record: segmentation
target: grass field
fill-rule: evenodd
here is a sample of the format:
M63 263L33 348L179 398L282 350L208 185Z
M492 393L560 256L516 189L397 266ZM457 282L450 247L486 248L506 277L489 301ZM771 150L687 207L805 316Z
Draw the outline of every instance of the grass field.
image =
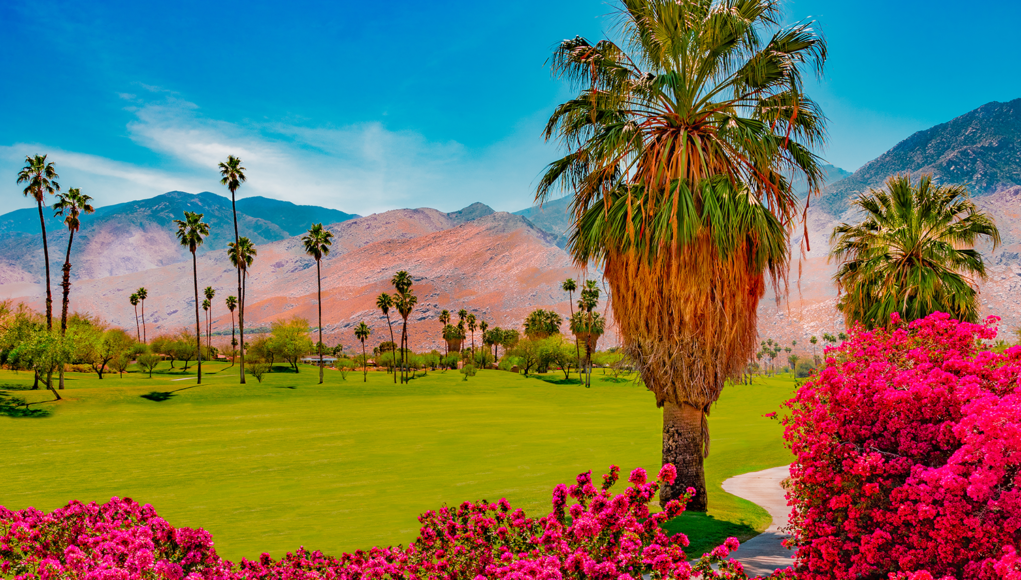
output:
M52 398L47 391L30 391L31 375L0 370L0 506L51 510L73 499L102 502L116 495L152 504L170 524L211 530L220 554L234 560L267 552L276 557L300 545L333 553L414 539L418 514L446 503L505 497L532 514L546 513L554 484L572 481L577 473L592 469L598 477L613 462L626 471L641 466L655 471L660 461L661 414L648 391L629 380L617 382L596 372L591 390L576 384L557 384L555 374L545 380L486 370L465 382L458 372L431 372L402 387L384 373L370 373L367 385L359 374L327 372L327 385L317 386L315 368L267 374L262 383L238 384L236 369L217 363L204 365L204 384L195 387L192 366L188 375L165 368L151 378L134 373L97 379L95 375L69 374L63 402L31 405L28 418L16 399L31 402ZM712 453L706 463L711 505L708 516L686 515L669 527L689 533L694 553L729 535L749 536L768 525L769 516L757 506L723 492L719 485L729 476L788 463L779 425L763 417L792 394L791 379L759 380L757 385L728 387L711 416Z

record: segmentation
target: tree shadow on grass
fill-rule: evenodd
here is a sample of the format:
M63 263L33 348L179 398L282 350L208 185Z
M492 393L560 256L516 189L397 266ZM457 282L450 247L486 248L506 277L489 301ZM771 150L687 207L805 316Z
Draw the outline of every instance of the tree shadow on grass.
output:
M718 519L705 513L697 512L685 512L680 516L664 523L661 527L670 534L681 532L689 538L690 545L684 549L689 558L697 558L721 544L729 537L737 537L742 543L760 533L747 524Z
M577 378L564 379L563 377L542 375L530 375L531 377L536 378L548 383L556 385L581 385L583 384L581 380Z
M177 392L197 387L198 385L193 385L191 386L185 387L171 391L167 391L163 392L155 391L146 394L140 395L141 398L156 402L164 402L176 396Z
M5 383L0 385L0 390L17 391L22 391L33 390L33 389L31 384L17 383ZM44 386L40 386L40 389L35 389L38 390L44 388Z
M273 388L283 389L287 389L296 390L297 387L293 386L277 386Z
M43 401L35 403L26 403L22 398L0 393L0 416L5 416L15 418L44 418L52 415L52 410L45 408L31 408L29 405L47 403L56 401Z

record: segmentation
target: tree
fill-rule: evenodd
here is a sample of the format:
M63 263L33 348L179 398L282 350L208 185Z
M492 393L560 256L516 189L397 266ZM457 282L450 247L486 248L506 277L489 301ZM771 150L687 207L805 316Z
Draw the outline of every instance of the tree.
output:
M819 192L824 175L813 149L823 143L825 118L803 91L803 69L811 65L820 74L826 57L825 42L808 21L785 26L779 0L717 1L622 0L618 27L620 43L605 39L593 45L579 36L561 43L551 58L554 75L570 80L579 93L556 108L545 128L545 139L561 141L567 155L549 165L539 182L536 198L542 204L557 187L572 195L573 218L569 249L577 265L600 264L613 295L612 308L624 348L664 413L663 462L677 466L678 479L661 489L661 504L678 497L690 486L697 490L688 510L707 510L703 463L709 443L706 415L729 378L737 377L755 350L757 306L767 287L766 274L779 292L789 268L789 230L800 216L801 204L791 185L793 177L804 177L810 193Z
M451 315L449 310L443 309L438 317L438 321L440 322L441 326L441 337L445 330L447 325L449 325L451 319ZM449 350L445 350L445 355L449 355ZM447 348L445 345L445 349Z
M442 335L447 346L447 351L448 355L452 352L460 352L466 335L463 326L463 322L458 325L454 325L448 324L443 328Z
M363 382L367 382L367 358L365 346L365 342L371 334L371 329L362 321L355 329L355 335L357 339L361 341L363 349Z
M557 313L553 311L547 311L543 309L537 309L530 313L524 322L525 334L531 339L539 339L546 338L554 334L560 334L560 327L563 322L562 317Z
M391 282L396 291L394 302L395 307L403 319L401 349L401 356L402 382L407 382L407 356L408 344L407 321L417 302L417 297L412 293L411 288L413 284L412 278L408 272L401 270L392 277Z
M215 297L215 291L211 286L207 286L203 292L206 300L209 304L207 309L204 303L204 308L207 312L207 348L211 348L212 314L211 309L214 297Z
M573 292L577 290L576 282L571 278L569 278L562 283L562 289L569 293L569 304L571 319L572 321L574 317L573 304ZM575 343L576 349L576 359L580 361L580 346L576 337Z
M475 353L474 333L477 328L477 320L475 314L471 312L466 318L466 324L471 336L471 352Z
M813 358L817 358L817 348L818 338L814 335L810 337L809 342L812 344L813 348Z
M61 328L62 332L66 331L69 302L70 282L70 273L71 269L70 256L74 235L80 228L80 217L82 213L90 214L94 212L94 208L90 203L93 199L86 194L82 194L78 188L71 188L65 193L57 193L58 202L53 205L55 216L64 217L64 222L69 230L69 239L63 268L62 293Z
M246 347L244 336L243 315L246 303L247 277L248 270L252 265L257 254L257 249L248 237L240 237L236 243L228 243L228 256L231 262L241 273L242 277L238 297L238 325L240 342L238 348L240 359L240 383L245 385L245 372L244 368Z
M178 228L176 235L182 245L188 248L193 256L193 274L195 305L196 327L196 334L197 384L201 384L202 373L201 368L202 357L201 352L201 332L199 310L199 296L197 276L197 258L196 253L197 249L203 242L205 237L209 235L209 224L202 222L203 214L185 211L185 220L173 220Z
M227 186L231 193L233 221L235 237L234 246L240 248L242 239L239 235L236 206L236 192L242 183L246 182L246 168L241 165L241 160L233 155L229 155L226 161L218 164L221 177L220 184ZM240 356L240 383L245 384L244 312L245 306L242 278L242 271L246 262L242 258L233 262L237 270L238 286L237 295L240 299L238 314L238 324L240 335L240 346L239 350ZM255 255L253 246L251 256ZM251 261L247 261L247 265L251 265Z
M600 292L595 280L588 280L582 290L578 303L579 311L571 318L570 327L577 340L585 343L586 349L586 369L585 384L588 389L591 385L591 368L592 354L596 349L596 343L605 330L605 322L599 314L594 312L598 304Z
M498 327L488 330L484 330L482 338L484 345L488 348L492 348L494 361L498 361L498 347L502 340L504 330Z
M975 206L964 185L934 185L931 176L922 176L915 186L909 175L890 177L884 188L861 194L851 205L864 215L861 222L854 224L842 223L833 230L831 257L840 263L834 279L843 295L838 303L847 327L858 321L869 329L890 325L890 316L896 312L905 321L921 319L934 312L944 312L961 321L974 322L978 319L976 278L985 280L986 272L983 256L973 247L981 239L992 241L993 250L1000 244L1000 235L992 217Z
M390 309L394 307L394 297L386 293L382 293L377 299L376 304L380 309L386 318L391 337L391 344L396 345L394 339L392 325L389 313ZM394 372L394 383L397 383L397 376Z
M271 336L267 346L270 352L284 360L291 366L295 373L299 372L299 362L304 355L312 351L314 344L308 336L309 326L307 319L296 317L287 320L274 322L271 328Z
M234 364L234 356L237 346L237 342L235 335L234 312L237 306L237 298L234 296L228 296L225 301L226 306L231 314L232 327L231 344L232 349L231 366Z
M502 332L499 344L505 347L505 354L507 350L512 349L517 345L520 339L520 333L515 329L507 329Z
M207 346L207 351L209 350L210 342L209 330L210 324L210 317L209 313L211 306L211 301L208 299L204 299L202 302L202 308L204 313L206 317L206 324Z
M318 323L319 343L318 348L319 360L319 384L323 384L324 376L322 344L322 307L321 284L321 273L320 266L322 258L328 255L332 242L333 234L320 223L312 225L308 232L301 239L306 253L316 261L317 283Z
M28 183L22 193L27 197L32 197L37 203L41 227L44 254L46 285L45 314L47 328L52 330L52 297L50 275L50 263L48 255L48 246L43 208L46 193L52 195L60 191L60 184L56 181L59 177L52 162L46 162L47 155L38 155L32 156L26 156L24 168L18 174L17 183Z
M102 379L107 366L111 361L130 352L135 345L135 341L122 329L114 328L104 331L100 328L94 340L89 342L83 354L85 359L97 374L99 379Z
M159 355L152 353L143 353L137 357L136 362L143 370L147 371L150 379L152 378L152 373L153 371L159 363L161 359Z
M141 333L139 325L138 316L138 309L139 299L137 293L132 293L129 298L129 301L133 306L135 310L136 326L136 330L137 340L141 343Z
M147 344L147 339L145 317L144 303L147 298L147 289L141 286L136 292L137 295L141 304L141 312L142 334L142 340L143 344Z

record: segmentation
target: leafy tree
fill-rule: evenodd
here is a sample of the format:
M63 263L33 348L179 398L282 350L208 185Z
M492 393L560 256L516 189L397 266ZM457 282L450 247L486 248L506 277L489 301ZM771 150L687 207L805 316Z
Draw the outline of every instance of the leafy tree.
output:
M524 323L525 334L531 339L535 340L546 338L554 334L560 334L560 327L563 322L562 318L557 312L538 309L529 314Z
M141 342L141 334L138 317L138 310L139 298L137 293L132 293L129 298L129 301L133 306L135 310L136 328L137 341Z
M99 379L102 379L107 366L112 360L123 355L129 354L136 343L124 330L117 328L112 328L104 331L100 328L93 338L87 344L83 357L97 374Z
M573 194L574 222L568 247L578 265L599 264L614 296L612 304L624 348L664 412L663 462L677 466L678 480L660 490L663 505L693 487L697 491L688 510L707 510L703 463L709 443L706 414L729 379L738 376L755 350L757 306L766 289L766 273L778 288L789 268L788 232L802 209L791 179L803 176L811 193L820 190L824 173L811 149L823 143L825 118L804 92L803 69L811 65L820 73L826 56L825 42L808 21L787 25L777 0L751 0L743 2L626 0L619 11L619 42L605 40L592 44L580 37L561 42L550 61L555 75L570 80L579 94L556 108L546 127L545 137L562 143L567 155L549 165L537 188L537 201L544 202L556 187Z
M144 303L147 298L147 288L141 287L135 292L141 304L142 339L143 344L147 344L146 325L144 315ZM202 235L208 235L207 233Z
M257 361L249 366L249 371L257 380L261 384L262 379L265 373L270 370L272 364L259 361Z
M136 360L136 364L145 371L148 372L149 377L151 380L153 371L159 363L161 359L159 355L152 353L145 353L138 356Z
M169 335L157 335L150 345L150 351L165 356L169 360L170 368L174 368L174 362L177 358L176 345L177 338Z
M333 233L323 227L322 223L312 224L308 231L301 239L306 253L316 261L317 283L318 327L320 349L318 349L319 359L319 384L322 384L324 379L323 354L321 346L322 342L322 308L321 285L321 260L328 255L332 241Z
M520 359L521 372L526 376L530 373L532 369L538 367L542 361L542 350L541 339L526 338L525 340L520 340L512 350L511 355Z
M241 280L239 284L238 305L238 324L240 343L238 349L240 360L240 383L245 385L245 361L246 345L244 337L244 328L243 321L246 304L247 274L248 270L252 265L257 254L257 249L250 239L246 237L240 237L235 243L228 243L228 256L231 262L240 272ZM236 216L235 218L235 230L236 228Z
M46 285L45 316L47 329L52 329L52 294L50 282L50 263L48 255L48 244L43 209L46 194L52 195L60 191L60 184L56 181L59 177L52 162L46 162L47 155L36 155L34 156L26 156L25 165L18 174L17 183L27 183L23 193L26 197L32 197L37 203L41 227L44 255Z
M275 354L271 348L271 337L263 335L258 337L252 341L249 348L249 352L253 361L267 363L269 366L269 370L271 370L275 361Z
M870 329L889 325L891 314L897 312L906 322L923 318L934 312L945 312L962 321L974 322L978 318L976 279L986 279L985 261L974 246L981 238L991 241L994 249L1000 244L1000 236L992 217L975 206L964 185L934 185L931 176L922 176L915 186L908 175L890 177L884 188L863 193L851 204L864 215L861 222L854 224L842 223L833 230L831 257L840 263L834 279L843 294L838 304L848 327L857 321Z
M235 237L234 245L236 256L242 245L238 227L236 205L236 192L242 183L246 182L245 167L241 166L242 160L230 154L226 161L218 164L221 177L220 184L227 186L231 193L233 221ZM244 328L244 309L245 305L243 287L242 272L245 267L251 265L251 261L246 261L243 256L231 260L237 271L238 284L237 295L240 301L238 312L238 323L240 335L240 383L245 385L245 351ZM251 256L255 256L254 247Z
M308 336L309 326L308 320L300 317L294 317L285 321L277 321L272 324L268 348L274 355L286 361L296 373L299 372L299 361L306 354L312 351L314 344Z
M367 356L365 352L365 342L369 337L371 333L371 329L362 321L355 329L355 335L357 339L361 341L363 349L363 382L367 382Z
M110 371L118 373L119 377L123 379L123 374L131 363L131 356L128 354L122 354L122 355L110 361L108 366L109 366Z
M183 371L186 372L190 361L198 358L200 353L199 335L192 336L187 330L182 330L177 340L175 340L172 346L177 359L184 363Z
M197 276L197 258L196 253L197 249L203 242L205 237L209 235L209 224L202 222L203 214L185 211L185 220L173 220L178 228L176 234L181 244L189 249L193 256L193 273L195 304L196 330L197 374L197 384L201 384L202 375L201 370L201 335L199 309L199 296Z
M393 334L392 323L389 315L390 309L394 308L394 297L386 293L382 293L377 299L376 304L381 311L385 315L390 333L391 338L390 345L392 345L392 349L396 349L396 345ZM394 372L394 383L397 383L397 376ZM380 350L382 353L383 346L384 343L380 345ZM388 371L393 369L388 367Z
M95 211L91 204L92 198L86 194L82 194L78 188L71 188L65 193L57 193L58 202L53 205L55 216L64 217L64 222L69 230L69 239L63 268L61 326L62 331L66 331L69 302L70 282L70 273L72 266L70 262L70 256L74 235L80 228L80 217L82 213L90 214Z

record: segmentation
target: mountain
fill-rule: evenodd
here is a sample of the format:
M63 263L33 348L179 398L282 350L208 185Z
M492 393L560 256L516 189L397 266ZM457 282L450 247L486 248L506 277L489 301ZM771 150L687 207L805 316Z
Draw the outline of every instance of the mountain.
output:
M176 242L174 219L181 219L185 211L200 212L210 227L210 235L200 248L199 253L222 250L234 240L233 217L230 199L210 192L196 194L174 191L151 198L96 208L95 213L83 215L72 249L72 280L90 279L141 271L179 262L188 259L188 251ZM339 211L262 198L246 198L238 201L238 228L257 245L283 239L306 229L314 220L332 223L347 220L354 216ZM0 284L41 280L45 272L37 208L15 210L0 217ZM51 275L59 276L66 248L68 233L60 218L53 217L51 208L44 208L51 263Z
M448 213L447 216L455 223L459 224L475 220L496 213L489 206L479 202L476 202L458 211Z

